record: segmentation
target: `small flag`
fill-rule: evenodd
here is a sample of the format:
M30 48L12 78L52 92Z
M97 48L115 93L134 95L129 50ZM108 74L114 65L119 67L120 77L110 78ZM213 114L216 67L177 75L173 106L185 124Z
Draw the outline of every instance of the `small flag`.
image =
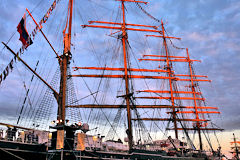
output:
M13 58L9 64L9 66L12 72L13 66Z
M0 76L0 85L2 81L2 73Z
M5 80L8 75L9 71L8 66L7 66L4 71L3 74L3 79Z
M26 16L25 13L17 27L17 31L19 32L20 36L19 40L22 42L23 46L25 46L25 48L26 48L33 43L30 37L29 36L29 35L26 29Z

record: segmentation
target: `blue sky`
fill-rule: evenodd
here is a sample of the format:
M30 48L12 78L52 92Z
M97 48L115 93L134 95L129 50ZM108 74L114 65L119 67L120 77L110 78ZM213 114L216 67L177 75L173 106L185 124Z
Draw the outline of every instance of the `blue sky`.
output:
M239 13L240 3L238 0L177 0L151 0L147 7L143 5L143 8L155 17L163 20L166 24L166 29L174 36L182 38L181 42L176 44L180 46L188 47L192 58L202 60L202 63L196 64L196 71L200 74L207 75L212 80L212 84L202 84L204 95L207 99L208 106L217 106L222 113L219 121L217 124L229 132L240 129L240 106L239 102L240 90L240 76L239 72L240 64L240 45L240 34L239 30L240 22L240 11ZM25 8L33 9L36 8L33 13L35 18L39 20L46 12L52 2L41 1L37 0L0 0L0 41L6 42L16 30L16 27L25 11ZM87 15L91 18L91 14L103 21L108 13L106 8L111 8L113 3L117 3L110 0L82 0L84 6L79 7L86 12L88 7L87 3L89 2L97 7L92 7L92 13ZM7 55L6 49L2 50L3 46L0 46L0 72L4 69L11 56ZM15 115L17 111L6 110L10 107L16 108L14 103L3 103L1 99L2 111L1 115ZM158 23L151 20L138 9L136 9L135 14L140 16L135 20L139 21L142 19L147 22L153 23L153 25L159 25ZM49 39L54 43L54 36L47 24L43 31L48 34ZM0 88L6 92L0 97L5 97L7 93L14 94L14 90L10 89L8 90L6 82ZM13 39L15 39L8 44L16 50L20 46L20 42L15 46L18 37L17 33ZM29 46L29 51L41 51L41 46L32 50ZM11 81L11 86L19 85L19 82ZM98 13L94 10L98 7L103 9ZM79 25L75 26L76 30L82 32ZM131 10L135 5L129 6L129 12L135 12ZM86 23L88 19L80 20L80 23ZM53 14L50 18L49 23L56 15ZM30 60L29 63L33 63L33 67L36 60ZM55 46L56 48L60 45L56 42ZM40 32L36 40L40 39ZM53 52L50 57L54 57ZM131 17L127 20L132 21ZM31 26L34 24L29 22ZM85 42L77 42L80 44ZM38 7L38 2L41 2Z

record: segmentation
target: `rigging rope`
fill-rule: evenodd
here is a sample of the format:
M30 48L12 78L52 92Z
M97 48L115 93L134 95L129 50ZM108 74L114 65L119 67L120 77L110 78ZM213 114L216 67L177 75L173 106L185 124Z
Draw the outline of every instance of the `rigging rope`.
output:
M31 127L36 124L37 125L39 125L39 128L46 129L48 128L49 124L49 120L52 112L52 108L54 100L55 99L53 95L51 90L48 88L47 88L37 109L34 114L34 117L30 119L32 119L30 126ZM58 68L53 76L52 81L51 79L50 85L56 88L57 87L60 75L60 69Z
M175 46L172 41L171 38L169 40L171 45L175 48L181 50L185 50L187 48L183 48ZM165 27L164 30L167 36L169 36L168 32L165 30Z
M75 105L79 105L78 104L78 103L76 104L77 100L77 96L75 91L75 87L72 77L68 77L70 78L67 78L67 91L66 98L67 102L66 100L66 105L71 105L69 104L75 103ZM66 111L67 111L66 115L67 113L66 118L67 116L69 121L70 119L70 123L75 124L73 123L77 123L83 120L82 119L82 118L80 110L76 108L67 108ZM70 75L71 75L70 65L69 67L68 65L67 70L67 74Z
M29 92L31 85L33 81L34 75L33 75L31 79L30 84L28 88L28 90L25 83L25 81L23 82L25 91L26 91L26 95L22 105L21 112L20 110L19 116L17 122L18 125L19 123L19 121L22 115L22 112L24 108L26 100L28 97L30 107L32 108L32 103L30 101ZM39 65L39 61L37 61L34 71L38 70L37 69L38 63Z
M87 88L91 94L96 104L97 102L98 106L99 104L97 100L89 86L83 77L82 78L82 79L85 84ZM106 115L106 113L102 110L104 109L100 109L107 121L113 129L113 131L114 131L116 135L118 135L117 132L112 125L110 121ZM81 75L80 71L78 71L79 73L79 75ZM74 64L75 66L76 68L76 64ZM120 137L119 135L118 137Z
M149 17L154 20L160 23L161 23L161 20L158 19L153 16L144 9L142 7L138 2L135 3L143 12L144 13Z
M161 20L158 19L153 16L144 9L143 8L137 1L136 4L138 7L139 8L140 8L143 13L144 13L149 17L155 21L159 23L161 23ZM187 48L184 48L178 47L174 45L171 39L169 39L171 44L174 48L182 50ZM166 33L167 33L165 29L164 29Z

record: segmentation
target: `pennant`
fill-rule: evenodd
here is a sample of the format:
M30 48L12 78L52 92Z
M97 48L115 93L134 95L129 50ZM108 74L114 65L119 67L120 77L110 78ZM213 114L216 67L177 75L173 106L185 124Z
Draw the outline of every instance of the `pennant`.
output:
M34 29L34 30L35 36L39 28L38 27Z
M16 63L17 56L16 56L14 56L14 59ZM18 56L19 52L17 52L17 54Z
M34 34L35 36L37 28L38 27L34 28L34 31L33 29L32 34Z
M2 81L2 73L0 76L0 85Z
M36 30L36 28L35 28L32 33L32 34L34 37L37 31Z
M30 40L29 37L28 33L26 29L26 16L25 13L17 27L17 31L19 32L20 36L19 40L20 40L25 48L26 48L33 43L30 37Z
M36 26L35 30L36 28L36 33L38 31L40 27L38 26L40 25Z
M56 6L56 1L54 1L51 7L52 7L52 10L54 10Z
M9 64L9 68L11 69L12 72L13 66L13 58Z
M38 25L32 32L32 38L34 41L35 37L35 36L37 32L38 28Z
M47 19L48 21L48 17L47 14L49 13L46 13L43 18L43 23L46 23Z
M5 69L3 72L3 80L5 80L6 76Z
M16 56L14 58L15 62L16 62L17 57L19 62L20 61L19 57L20 51L18 51Z
M32 32L32 37L34 41L35 36L35 32Z
M50 7L47 13L47 17L49 17L49 16L52 12L52 7Z
M23 45L21 49L22 49L22 55L25 49L25 47Z
M8 75L9 71L8 66L7 66L4 71L3 74L4 75L3 77L4 81Z
M41 21L39 22L39 26L41 26L43 22L43 19L41 19ZM41 28L41 27L40 27Z
M30 40L32 36L32 33L31 35L30 33L28 41L29 40Z

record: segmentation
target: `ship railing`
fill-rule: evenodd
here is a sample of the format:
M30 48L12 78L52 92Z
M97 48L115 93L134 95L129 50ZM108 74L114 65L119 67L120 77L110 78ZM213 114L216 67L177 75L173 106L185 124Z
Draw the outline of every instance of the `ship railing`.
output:
M17 142L22 143L35 144L39 144L39 139L38 135L36 135L32 133L24 134L25 135L21 134L23 132L18 132L18 131L11 129L7 129L6 131L2 130L0 130L0 140L4 141Z

